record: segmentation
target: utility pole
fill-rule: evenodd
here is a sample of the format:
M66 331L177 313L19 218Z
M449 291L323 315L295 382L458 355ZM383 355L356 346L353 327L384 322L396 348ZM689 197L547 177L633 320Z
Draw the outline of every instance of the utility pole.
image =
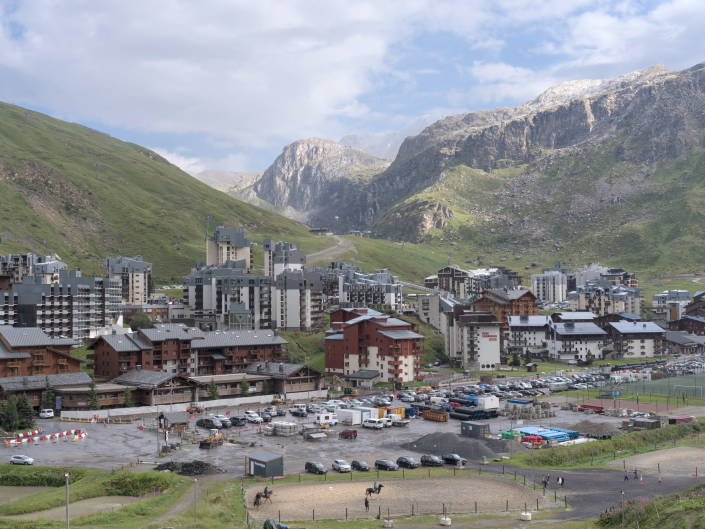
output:
M197 478L194 478L194 491L193 508L193 512L194 526L197 526L197 495L198 497L197 490Z
M624 529L624 490L622 490L621 493L621 528Z
M70 475L68 472L64 473L65 481L66 508L65 519L66 525L66 529L69 529L69 479Z
M156 407L157 412L156 415L156 446L157 450L156 455L158 458L160 454L159 445L159 419L158 404Z

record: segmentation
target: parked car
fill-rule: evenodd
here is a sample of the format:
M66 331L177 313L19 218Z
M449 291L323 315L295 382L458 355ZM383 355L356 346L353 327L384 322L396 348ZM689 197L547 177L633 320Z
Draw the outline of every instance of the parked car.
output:
M222 428L229 428L232 426L232 422L228 416L224 415L214 415L213 418L221 422L222 426Z
M434 455L430 455L426 454L421 457L420 460L422 466L443 466L443 460L439 457Z
M12 455L9 461L10 464L29 465L33 465L34 461L34 459L28 456L24 455Z
M218 420L213 418L203 418L196 421L196 426L207 429L220 429L223 427L222 423Z
M43 419L52 418L54 417L54 413L53 409L42 409L39 414L39 417Z
M245 413L246 419L247 417L248 422L255 423L262 423L263 421L262 417L259 416L256 412L252 411L246 411Z
M357 471L361 471L365 472L370 470L370 467L365 461L361 460L353 460L351 464L352 469Z
M406 456L402 456L397 459L396 464L400 467L412 469L417 468L421 466L418 461L411 457Z
M443 462L448 464L455 465L459 463L464 466L467 462L467 459L463 458L457 454L444 454L442 457Z
M318 462L305 462L305 471L310 473L317 474L327 474L327 468L322 463Z
M248 420L246 416L232 416L230 417L231 425L234 426L242 426L247 424Z
M300 408L293 408L289 410L289 412L292 416L301 417L306 417L308 412L304 409Z
M340 473L351 472L351 465L344 460L340 459L335 459L332 464L332 468Z
M395 471L399 469L398 465L392 461L387 459L379 459L375 461L375 468L378 470Z
M268 423L272 421L272 415L268 414L270 413L262 412L264 413L261 413L260 417L264 423Z
M361 425L365 428L378 429L383 429L385 425L383 420L379 418L372 418L366 417Z

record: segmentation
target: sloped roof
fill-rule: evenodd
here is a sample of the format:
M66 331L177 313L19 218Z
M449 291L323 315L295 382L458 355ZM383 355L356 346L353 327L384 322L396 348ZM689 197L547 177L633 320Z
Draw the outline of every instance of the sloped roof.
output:
M256 345L283 345L288 343L285 339L270 330L245 330L219 331L207 332L202 334L203 338L192 342L192 349L198 349L224 347L232 347Z
M66 338L53 338L37 327L15 327L3 324L0 328L0 334L4 339L12 348L23 347L47 346L70 345L80 345L77 340Z
M267 375L273 378L284 378L292 375L306 366L303 364L296 364L280 362L258 362L247 366L246 373L257 375ZM309 367L309 370L314 373L320 373L316 370Z
M142 350L148 350L153 348L148 344L136 333L130 333L126 334L111 334L100 337L117 352L136 352Z
M361 369L346 376L346 378L353 379L358 379L371 380L379 376L379 372L376 370Z
M281 458L283 458L283 454L277 453L265 449L261 449L251 454L246 455L248 458L260 461L269 462Z
M612 327L618 332L622 334L635 334L651 333L664 334L664 329L652 322L633 322L625 320L622 320L618 322L611 322L610 325Z
M160 342L166 340L172 339L187 341L196 338L203 338L203 332L199 329L192 327L188 327L183 324L155 324L153 328L147 329L141 329L140 331L146 338L152 342Z
M577 322L571 323L556 323L552 326L558 335L589 335L602 336L607 334L605 331L592 322Z
M11 392L41 389L46 386L46 378L48 377L50 385L55 388L66 386L76 386L88 384L92 381L88 373L80 372L75 373L44 375L22 376L0 378L0 388L5 392Z
M574 312L560 312L556 313L556 317L562 320L568 321L572 320L576 321L581 320L585 320L587 321L596 319L597 317L594 313L585 311L576 311Z
M507 289L502 288L498 289L491 289L486 292L492 295L500 298L506 300L514 300L518 299L528 293L532 296L534 295L527 289Z
M509 327L542 327L548 325L549 321L549 316L544 315L517 316L509 315L508 319L508 323Z
M125 386L135 386L141 389L151 389L160 385L176 377L178 375L160 371L154 371L140 368L131 370L123 374L111 381L113 383Z
M383 331L377 331L382 335L394 340L413 339L423 339L424 336L410 330L387 330Z

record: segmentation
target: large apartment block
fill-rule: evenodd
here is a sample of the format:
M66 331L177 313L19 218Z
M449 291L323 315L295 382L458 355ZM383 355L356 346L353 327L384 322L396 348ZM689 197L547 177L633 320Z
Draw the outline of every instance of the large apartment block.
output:
M323 331L326 325L323 304L323 290L320 273L314 271L292 270L286 270L279 273L274 281L272 296L272 316L275 327L279 329L313 331Z
M500 355L502 343L502 323L496 319L494 315L488 312L480 312L464 311L456 317L454 329L458 336L455 341L457 347L450 359L454 365L468 369L484 371L498 369L500 365Z
M123 303L130 305L142 305L148 302L152 289L152 264L144 261L140 255L133 258L125 257L109 257L105 259L105 267L109 278L121 280L121 295Z
M498 267L483 269L465 270L455 266L447 266L439 270L434 283L438 285L439 289L450 293L457 298L464 299L476 297L486 290L495 289L517 289L521 283L521 278L517 273L502 267Z
M331 327L325 339L325 360L326 372L347 375L355 373L359 370L373 370L380 373L380 379L386 382L401 383L417 380L422 361L423 349L423 336L415 332L412 324L403 320L391 317L368 308L342 308L331 315Z
M610 323L610 335L613 341L615 352L626 358L637 358L657 356L663 354L663 342L666 331L658 325L652 322L634 321L621 320L621 321Z
M388 308L396 311L400 310L403 300L403 287L398 278L386 269L380 269L368 274L352 264L339 262L334 262L326 269L318 268L314 270L320 273L324 291L329 301L336 302L345 307L365 307Z
M59 274L58 284L44 284L41 277L24 277L22 284L14 284L8 290L0 291L0 324L24 327L38 327L47 334L53 337L68 337L76 339L90 338L107 331L116 321L119 315L120 293L120 282L116 279L92 277L83 277L78 270L61 270Z
M531 276L531 289L539 301L547 303L559 303L565 301L567 294L567 276L559 271L553 270L549 270L539 274L535 274Z
M244 228L227 227L222 225L216 227L213 236L206 239L206 266L220 266L224 265L230 261L245 261L245 272L249 273L252 265L251 256L251 250L252 242L246 238Z
M576 311L589 311L599 316L614 313L623 312L637 314L641 314L641 306L640 289L626 286L616 286L605 280L588 280L585 285L568 294L571 310Z
M59 277L59 272L68 268L66 264L61 261L59 256L55 254L44 256L39 256L33 253L26 253L24 254L14 254L0 255L0 289L7 289L13 284L22 283L25 276L29 276L41 278L41 283L54 283L58 282Z
M473 303L473 310L488 312L492 313L496 319L502 323L505 330L508 328L509 315L522 316L538 315L538 307L536 301L536 296L530 291L526 289L497 289L487 290L483 292L480 298Z
M519 352L523 354L532 349L539 349L544 347L546 338L546 331L549 325L550 318L545 315L534 315L514 316L510 315L508 319L508 348L510 352Z
M557 323L551 322L546 332L546 340L550 358L574 364L580 362L585 362L590 358L597 360L602 359L602 351L607 333L594 323L590 322L575 322Z
M264 275L273 278L278 277L280 273L286 270L303 270L306 260L306 256L297 246L285 241L275 242L271 240L263 240L264 262Z

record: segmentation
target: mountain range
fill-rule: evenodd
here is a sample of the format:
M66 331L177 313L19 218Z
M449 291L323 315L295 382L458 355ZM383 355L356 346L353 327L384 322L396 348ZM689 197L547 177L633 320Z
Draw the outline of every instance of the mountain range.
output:
M657 66L608 80L584 80L561 83L520 106L450 116L430 124L419 134L405 138L392 162L326 139L301 140L285 147L280 157L250 186L256 197L297 220L342 231L350 229L369 229L378 237L416 242L453 241L476 249L542 255L559 250L584 259L616 260L625 266L660 269L694 267L703 262L705 250L699 235L705 226L705 63L678 72Z

